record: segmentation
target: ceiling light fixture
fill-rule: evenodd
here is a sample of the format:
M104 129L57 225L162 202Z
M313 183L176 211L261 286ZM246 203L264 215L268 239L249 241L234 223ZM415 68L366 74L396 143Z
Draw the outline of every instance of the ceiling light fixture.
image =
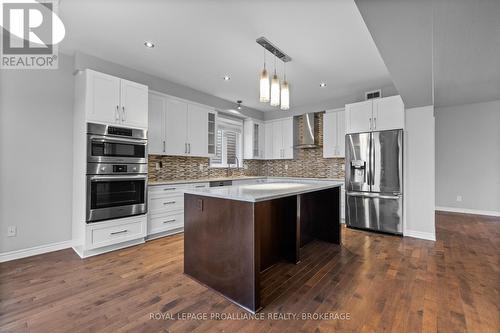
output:
M266 102L266 103L270 101L270 89L269 76L266 67L266 50L264 50L264 67L261 73L260 74L260 102Z
M225 75L223 78L224 81L229 81L231 79L229 75Z
M284 80L280 85L280 80L276 70L276 64L277 58L285 63L291 61L291 57L290 57L280 50L264 37L260 37L255 41L265 49L264 54L264 68L260 73L260 80L259 84L260 90L260 102L270 102L271 106L279 107L283 110L287 110L290 108L289 103L290 94L289 89L289 84L286 79L286 75L284 70ZM266 67L266 50L275 55L274 73L271 80L271 84L269 86L269 76Z
M237 109L240 110L242 109L242 105L241 107L242 102L243 101L239 100L237 102Z
M148 48L154 48L155 46L155 44L149 41L145 41L144 43L144 47L145 46Z
M328 85L324 82L321 82L320 85L321 88L323 88L327 86Z
M284 62L283 65L284 66L283 73L283 81L281 85L280 102L281 100L280 109L283 110L287 110L290 108L289 99L289 85L286 79L286 62Z

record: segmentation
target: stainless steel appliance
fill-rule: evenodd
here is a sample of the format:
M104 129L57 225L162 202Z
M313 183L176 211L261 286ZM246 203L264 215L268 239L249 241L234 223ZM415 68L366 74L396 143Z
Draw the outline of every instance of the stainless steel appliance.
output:
M147 130L133 129L88 123L87 132L87 182L86 219L88 223L143 214L147 213Z
M87 162L102 163L147 163L147 130L119 127L93 123L87 123Z
M350 134L346 135L346 224L350 227L366 229L402 235L403 209L403 130L390 130L375 132Z

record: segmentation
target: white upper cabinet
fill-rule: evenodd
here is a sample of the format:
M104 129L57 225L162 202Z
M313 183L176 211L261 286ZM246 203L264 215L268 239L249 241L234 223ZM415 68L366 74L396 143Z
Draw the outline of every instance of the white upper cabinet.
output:
M404 105L401 96L397 95L389 97L376 99L373 100L373 130L379 131L384 130L396 129L400 129L404 127Z
M273 153L272 158L275 159L279 159L283 158L283 138L282 125L282 121L277 120L279 121L273 121L272 124L272 138L271 138L273 145Z
M293 136L293 118L285 118L282 119L265 122L265 159L294 159Z
M264 126L265 138L265 140L264 159L268 160L273 158L274 154L273 153L273 123L271 122L265 122Z
M148 127L148 153L153 154L160 155L166 153L165 130L165 106L166 100L161 96L159 96L153 93L149 93L149 104Z
M208 107L192 103L155 92L149 92L149 138L148 145L150 154L185 156L190 156L209 157L215 153L214 149L216 112Z
M85 74L86 83L85 100L86 120L90 122L95 122L107 124L118 124L132 127L147 128L148 124L148 87L144 85L115 77L110 75L86 69Z
M262 122L252 119L248 119L244 121L244 159L265 159L265 126Z
M148 87L138 83L121 79L121 87L120 91L121 101L121 108L122 124L134 127L139 127L143 128L148 126Z
M165 126L166 155L187 155L188 151L187 144L187 103L179 100L167 98L166 101Z
M292 159L294 158L293 137L293 118L287 118L282 120L282 125L283 147L283 153L282 158L285 159Z
M399 95L375 99L351 104L347 104L345 109L346 113L346 133L354 133L385 130L396 129L400 129L404 128L404 105L401 97Z
M117 124L121 121L120 98L120 78L90 70L85 70L86 82L86 120L92 122L92 121L105 123L108 124Z
M369 101L365 101L346 105L345 109L346 115L346 129L348 133L354 133L367 132L371 131L372 111L372 100L367 100Z
M188 155L197 156L208 156L208 116L210 109L196 105L188 104L187 125L187 141Z
M323 117L323 158L332 158L334 157L341 158L345 157L345 113L344 109L339 109L333 110L326 111Z

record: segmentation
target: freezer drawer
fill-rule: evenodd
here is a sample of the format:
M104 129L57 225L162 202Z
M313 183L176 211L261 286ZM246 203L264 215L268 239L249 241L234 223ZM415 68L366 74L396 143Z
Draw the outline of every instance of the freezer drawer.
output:
M402 234L402 202L403 198L400 196L390 196L370 194L347 194L346 209L346 222L347 226L397 234Z

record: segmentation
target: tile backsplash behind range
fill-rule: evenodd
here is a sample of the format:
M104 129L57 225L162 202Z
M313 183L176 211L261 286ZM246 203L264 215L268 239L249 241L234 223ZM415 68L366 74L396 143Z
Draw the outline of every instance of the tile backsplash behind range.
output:
M154 155L149 155L148 164L148 175L149 181L164 181L175 180L194 179L217 178L226 177L227 168L209 168L209 158L199 157L166 156ZM245 160L244 164L247 168L231 169L232 176L261 176L260 161Z
M315 131L317 131L318 148L298 149L295 150L295 156L294 160L270 160L262 161L262 171L264 175L269 176L295 177L326 178L335 178L344 179L344 172L342 169L344 162L344 158L323 158L323 117L324 113L319 113L315 119ZM298 128L303 126L303 119L299 118Z
M244 164L245 168L231 170L233 176L260 176L326 178L344 178L344 172L342 169L344 162L344 158L323 158L322 147L310 149L296 149L294 160L244 160ZM149 181L161 181L226 177L226 168L209 168L209 158L171 156L149 155ZM315 126L318 131L318 136L319 144L322 145L323 138L322 131L322 126L323 114L318 115ZM162 165L158 170L157 165Z

